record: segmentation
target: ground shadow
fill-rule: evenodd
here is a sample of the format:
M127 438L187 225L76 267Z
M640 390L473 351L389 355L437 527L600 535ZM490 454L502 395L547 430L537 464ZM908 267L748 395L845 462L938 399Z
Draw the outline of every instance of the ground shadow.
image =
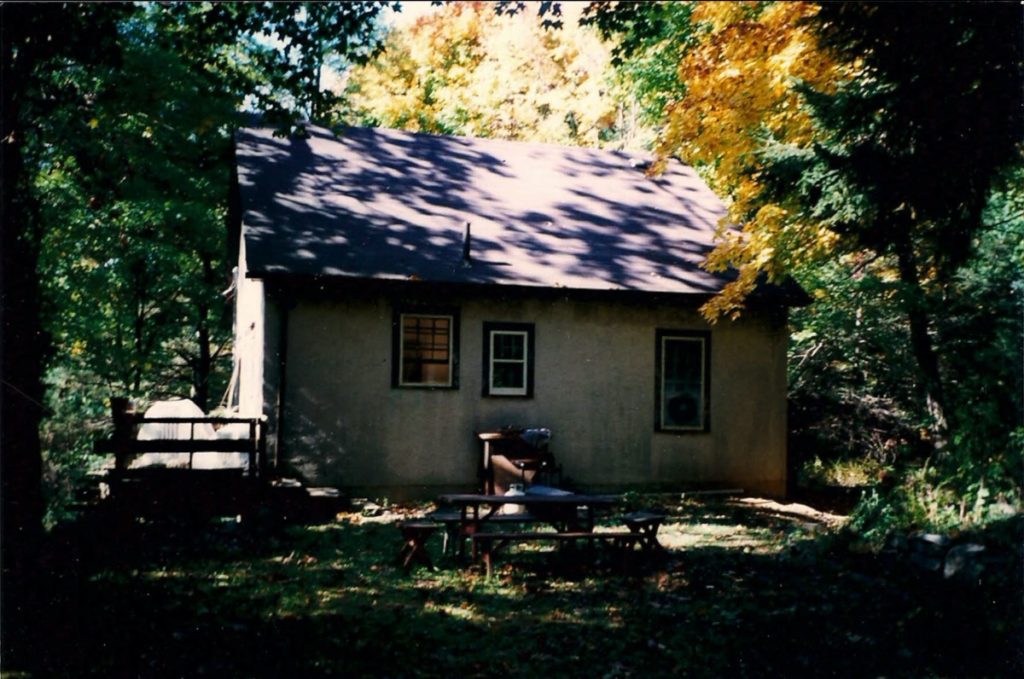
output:
M1009 676L1022 667L1018 644L1021 618L1019 561L1004 579L973 585L952 584L885 557L852 554L831 536L805 533L799 523L726 503L688 503L677 507L666 529L683 533L731 525L760 540L741 547L710 537L624 575L599 560L566 570L549 554L523 551L502 559L492 580L465 565L405 573L394 562L400 543L393 519L347 516L345 521L313 526L264 523L255 529L230 521L189 524L153 522L114 530L106 522L86 521L60 530L38 575L46 585L33 622L33 646L4 667L38 676L493 676L579 675L622 676Z

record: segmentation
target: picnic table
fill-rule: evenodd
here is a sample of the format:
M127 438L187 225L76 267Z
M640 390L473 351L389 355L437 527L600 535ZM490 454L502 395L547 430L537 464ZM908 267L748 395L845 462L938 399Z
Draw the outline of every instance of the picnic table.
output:
M462 539L468 537L472 545L472 555L475 560L481 553L489 577L492 572L493 554L506 544L519 542L552 541L562 544L605 542L621 547L638 545L645 546L647 541L644 535L630 526L628 531L610 531L594 532L595 514L598 510L606 510L621 502L618 495L594 495L575 493L537 494L528 492L522 495L499 495L466 493L446 494L438 497L438 504L458 509L457 522L450 521L459 540L460 553L463 545ZM523 531L491 530L510 521L522 523L544 523L553 527L554 531ZM523 511L512 514L501 513L502 508L510 505L519 506Z
M501 495L466 493L446 494L438 497L439 505L456 507L460 513L460 523L466 535L477 532L487 523L507 514L499 513L502 508L510 505L522 507L531 518L549 524L558 532L589 531L593 530L595 510L611 508L621 500L618 495L595 495L575 493L541 494L528 491L523 495Z

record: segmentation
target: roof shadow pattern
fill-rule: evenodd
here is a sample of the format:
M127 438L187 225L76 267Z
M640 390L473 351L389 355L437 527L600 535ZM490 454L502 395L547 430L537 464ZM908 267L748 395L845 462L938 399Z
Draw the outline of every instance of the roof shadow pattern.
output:
M708 273L699 267L712 246L715 227L726 210L692 169L674 161L660 178L647 178L643 170L650 158L620 152L506 141L437 136L373 128L347 128L337 136L325 129L310 126L308 138L277 139L269 129L251 128L239 132L237 152L249 275L284 274L517 285L600 290L615 289L704 294L719 290L733 275ZM467 224L471 231L469 260L463 258Z

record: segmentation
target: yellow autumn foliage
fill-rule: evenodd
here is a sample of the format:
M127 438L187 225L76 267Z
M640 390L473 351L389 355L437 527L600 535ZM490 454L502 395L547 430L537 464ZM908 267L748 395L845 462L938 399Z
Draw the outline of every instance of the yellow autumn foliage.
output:
M762 272L775 279L796 263L809 261L830 251L838 239L834 233L816 224L797 223L786 205L766 201L758 176L758 151L767 143L782 143L806 149L814 140L814 124L803 108L796 86L799 82L825 93L833 91L837 83L852 77L857 65L838 63L820 48L805 20L817 13L818 5L809 2L737 3L702 2L694 9L693 18L705 32L679 66L680 79L686 84L686 96L669 107L657 152L663 163L674 155L700 167L714 190L729 200L729 224L743 224L740 232L723 223L717 246L704 266L715 271L734 265L741 275L702 309L707 318L735 317Z
M394 28L387 39L384 53L377 60L350 71L346 88L348 104L356 120L408 130L589 146L597 146L616 121L617 103L609 94L610 52L593 31L568 20L560 31L542 28L535 11L525 11L513 16L498 16L490 3L451 3L416 20L413 24Z

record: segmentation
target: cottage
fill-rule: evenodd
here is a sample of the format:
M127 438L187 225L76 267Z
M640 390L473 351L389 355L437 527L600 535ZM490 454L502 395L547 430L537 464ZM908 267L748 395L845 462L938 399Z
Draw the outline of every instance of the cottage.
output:
M244 129L236 136L239 258L236 325L237 402L241 416L268 415L272 460L306 481L371 494L427 495L475 486L480 445L473 433L512 424L550 427L553 448L567 476L588 489L673 488L718 484L778 495L786 484L786 310L803 294L766 285L742 319L708 325L696 309L731 278L700 269L724 207L692 169L674 161L659 178L645 176L647 158L623 152L357 128L337 133L311 126L305 138L280 138L264 127Z

